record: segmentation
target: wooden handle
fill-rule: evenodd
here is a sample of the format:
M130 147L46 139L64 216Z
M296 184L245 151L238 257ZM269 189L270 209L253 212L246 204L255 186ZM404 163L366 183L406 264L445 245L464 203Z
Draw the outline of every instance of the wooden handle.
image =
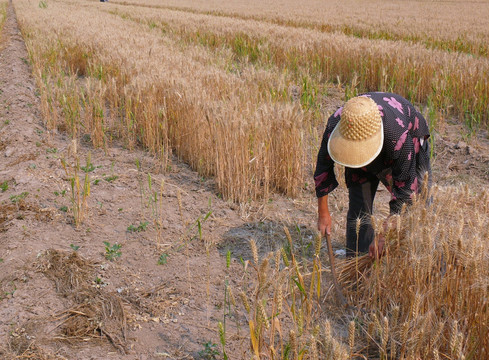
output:
M338 299L342 305L347 306L348 306L348 303L346 299L343 294L342 290L338 282L337 277L335 266L334 257L331 241L331 239L330 235L326 234L325 236L327 241L329 259L330 261L331 271L333 278L333 282L335 289L336 294Z

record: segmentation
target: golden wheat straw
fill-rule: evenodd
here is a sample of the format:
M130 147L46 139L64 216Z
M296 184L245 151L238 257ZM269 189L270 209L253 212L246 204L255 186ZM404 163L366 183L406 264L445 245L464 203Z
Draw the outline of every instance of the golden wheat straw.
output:
M281 248L280 250L284 263L285 266L288 267L289 267L289 261L288 257L284 248Z
M438 349L434 348L433 351L433 356L434 360L438 360L440 359L439 354L439 353Z
M381 346L383 350L384 354L387 354L387 344L389 337L389 322L387 317L383 317L382 331Z
M239 295L242 301L243 305L245 309L248 314L250 313L251 309L248 299L247 295L242 291L241 291Z
M275 272L278 274L280 270L281 255L281 251L280 250L276 250L275 255Z
M279 315L282 313L283 307L283 291L281 286L279 285L276 297L276 314Z
M348 341L350 353L350 360L353 356L355 341L355 323L354 321L350 321L348 330L349 338L348 336Z
M290 330L289 333L289 341L292 357L292 359L296 359L298 353L297 350L297 340L296 335L294 330Z
M314 240L315 255L318 256L319 256L321 250L322 240L321 234L317 233Z
M373 329L369 326L368 333L379 341L380 347L385 352L390 341L390 357L394 351L401 357L421 356L428 358L434 356L434 349L445 349L452 357L461 358L474 351L484 358L487 351L486 331L479 332L482 318L487 319L489 314L481 308L487 295L486 280L488 270L481 264L486 264L488 259L480 256L487 248L480 231L468 228L476 223L485 227L489 222L488 212L478 211L478 217L472 214L469 208L484 209L481 202L484 199L463 187L458 188L438 189L434 197L434 204L429 208L424 208L424 199L417 199L415 204L404 214L400 229L387 235L390 240L400 244L389 252L389 261L384 261L373 277L366 271L360 280L361 286L356 286L360 303L372 304L372 298L377 298L376 311L382 309L381 313L388 319L388 325L379 326L376 316L371 317L378 334L372 334ZM468 336L473 336L481 342L469 350L465 341ZM344 268L354 268L354 260L349 260ZM436 311L439 305L448 311L443 315ZM451 323L450 331L445 330L445 323ZM471 315L475 310L479 313L479 319ZM352 272L347 279L354 279L356 273ZM395 340L399 345L394 350L392 344ZM386 341L384 329L387 329L389 335ZM380 281L384 287L375 286ZM465 296L459 296L462 290ZM433 224L434 217L438 223ZM466 320L459 322L462 317Z
M319 358L317 346L317 341L315 337L313 336L311 336L310 349L310 359L313 360L319 360Z
M266 312L265 308L261 302L258 306L258 315L261 321L265 326L266 330L270 328L270 324L269 319Z
M250 246L253 258L253 260L256 266L258 266L259 263L258 252L255 240L253 239L251 239L250 242Z
M235 308L237 305L236 299L233 292L232 287L228 287L229 298L230 298L231 302Z

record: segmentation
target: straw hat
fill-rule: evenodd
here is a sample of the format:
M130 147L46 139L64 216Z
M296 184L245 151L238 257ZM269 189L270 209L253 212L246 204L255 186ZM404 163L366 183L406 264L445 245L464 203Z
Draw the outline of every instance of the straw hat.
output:
M382 118L377 105L372 99L364 96L351 98L344 106L341 114L341 118L331 134L328 143L328 151L332 159L336 162L347 167L354 168L360 168L372 162L378 155L382 148L384 139Z

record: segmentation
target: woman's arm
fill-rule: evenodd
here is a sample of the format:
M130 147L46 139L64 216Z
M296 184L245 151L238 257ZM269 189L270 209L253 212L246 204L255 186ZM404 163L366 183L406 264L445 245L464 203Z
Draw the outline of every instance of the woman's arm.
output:
M328 195L325 195L325 196L318 198L318 229L322 236L325 236L326 234L330 235L331 233L331 226L332 220L329 212L328 203Z

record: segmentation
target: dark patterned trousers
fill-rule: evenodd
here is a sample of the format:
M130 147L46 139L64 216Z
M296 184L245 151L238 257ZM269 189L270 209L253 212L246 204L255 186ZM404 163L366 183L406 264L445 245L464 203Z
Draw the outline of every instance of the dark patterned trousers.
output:
M371 222L371 217L373 210L373 202L381 179L377 179L358 185L349 187L349 208L347 214L346 239L346 248L347 256L351 257L357 254L368 252L369 246L374 239L375 234ZM430 150L429 141L424 141L417 155L417 163L418 191L421 191L426 173L428 173L428 188L431 188L432 179L432 175L430 163ZM360 219L360 227L357 235L357 219ZM385 177L381 176L382 180Z

